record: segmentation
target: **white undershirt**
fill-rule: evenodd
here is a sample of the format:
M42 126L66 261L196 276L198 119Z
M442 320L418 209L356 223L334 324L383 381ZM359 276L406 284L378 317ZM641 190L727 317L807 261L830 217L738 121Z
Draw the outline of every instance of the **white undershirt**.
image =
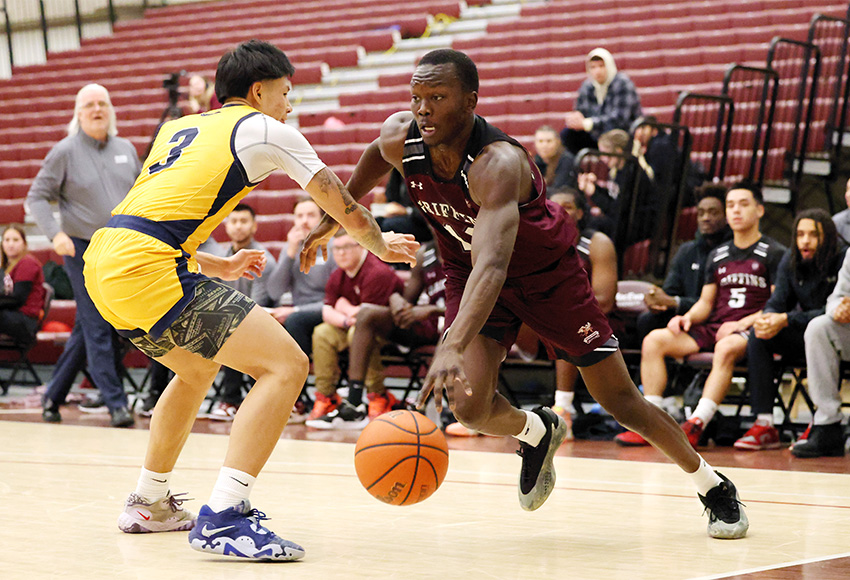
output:
M241 122L236 130L234 141L234 149L237 158L245 169L248 179L253 183L258 183L277 170L283 170L303 188L308 184L315 174L325 167L306 138L296 129L260 113Z

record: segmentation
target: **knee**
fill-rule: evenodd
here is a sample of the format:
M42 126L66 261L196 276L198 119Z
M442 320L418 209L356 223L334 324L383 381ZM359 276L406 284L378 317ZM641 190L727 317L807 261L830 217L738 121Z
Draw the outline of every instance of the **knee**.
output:
M806 327L804 335L804 342L807 344L821 341L826 335L827 329L835 322L827 315L822 315L812 319Z
M477 430L481 430L487 422L489 415L489 407L481 404L475 404L471 398L465 396L460 399L455 401L455 406L452 411L456 419L462 424L468 428Z
M733 340L723 340L716 344L714 352L714 363L728 366L733 365L744 356L746 345L739 344L739 340L734 340L737 337L729 337Z
M319 346L332 343L336 328L331 325L332 324L322 322L313 329L312 340L314 351L318 345Z
M307 379L309 373L310 359L301 349L296 349L296 351L288 361L288 375L296 382L302 386Z
M641 354L642 356L664 355L663 351L666 341L666 333L669 332L665 329L657 329L650 332L644 339L641 346Z
M178 376L182 381L190 385L207 388L213 383L220 369L220 365L211 361L205 359L203 364L193 364L190 368L182 369Z
M373 326L377 321L379 317L387 308L385 307L366 303L361 306L356 316L356 322L357 326Z

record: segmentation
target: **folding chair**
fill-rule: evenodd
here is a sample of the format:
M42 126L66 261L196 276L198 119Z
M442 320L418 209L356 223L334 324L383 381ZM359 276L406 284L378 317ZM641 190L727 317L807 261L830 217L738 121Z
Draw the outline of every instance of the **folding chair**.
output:
M31 379L20 384L41 385L42 381L33 365L28 358L29 353L37 341L37 334L48 314L54 295L54 288L45 282L43 285L45 292L44 300L36 330L27 340L23 341L0 333L0 351L9 352L14 358L10 361L1 361L0 365L11 369L11 374L5 381L0 379L0 390L4 396L8 391L9 385L14 383L20 371L29 373Z

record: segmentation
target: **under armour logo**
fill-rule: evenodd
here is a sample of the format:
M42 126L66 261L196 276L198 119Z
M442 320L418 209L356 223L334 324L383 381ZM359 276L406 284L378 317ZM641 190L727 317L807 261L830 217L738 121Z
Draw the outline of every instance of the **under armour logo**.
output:
M415 189L423 190L423 183L414 181L412 182L411 183L411 187Z

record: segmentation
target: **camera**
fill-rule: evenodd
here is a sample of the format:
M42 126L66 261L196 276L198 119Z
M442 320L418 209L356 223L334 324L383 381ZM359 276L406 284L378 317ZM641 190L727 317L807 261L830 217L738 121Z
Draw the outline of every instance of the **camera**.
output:
M186 74L185 70L170 73L163 81L162 85L168 92L170 106L176 106L179 98L179 90L180 78Z

